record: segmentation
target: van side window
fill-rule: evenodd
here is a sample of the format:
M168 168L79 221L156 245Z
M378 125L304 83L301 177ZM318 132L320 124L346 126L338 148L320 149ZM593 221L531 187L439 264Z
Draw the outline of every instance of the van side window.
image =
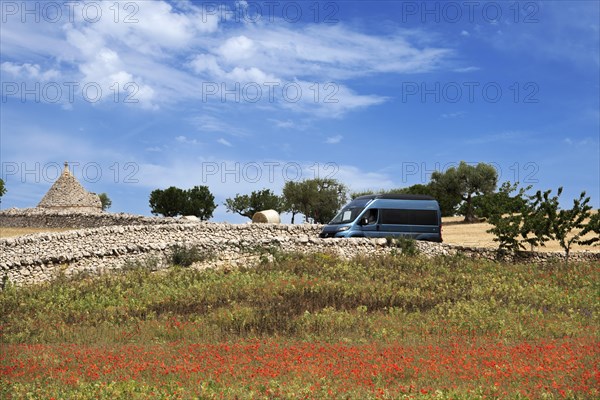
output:
M367 218L368 222L367 226L368 225L372 225L377 223L378 219L379 210L377 209L369 209L363 216L363 218Z
M384 224L411 225L438 225L438 219L437 212L433 210L419 210L397 209L381 209L381 223Z

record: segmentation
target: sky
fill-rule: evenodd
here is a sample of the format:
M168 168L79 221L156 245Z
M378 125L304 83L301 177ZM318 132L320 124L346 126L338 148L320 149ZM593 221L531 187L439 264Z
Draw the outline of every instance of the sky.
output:
M3 1L1 5L0 59L0 153L1 175L8 191L2 199L2 209L35 207L61 172L65 160L87 191L107 193L113 202L110 211L150 215L149 194L153 189L207 185L216 198L214 221L243 222L247 219L225 211L224 199L268 188L279 194L285 182L319 177L336 179L355 191L397 188L428 182L434 170L444 171L460 162L493 164L501 182L510 181L542 190L564 188L561 203L566 207L585 190L595 208L600 208L600 3L596 1L266 1Z

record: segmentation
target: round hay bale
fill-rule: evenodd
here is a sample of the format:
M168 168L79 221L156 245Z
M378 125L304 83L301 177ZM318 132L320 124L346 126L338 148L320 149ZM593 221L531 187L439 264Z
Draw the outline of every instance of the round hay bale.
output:
M265 210L263 211L257 212L253 215L252 219L252 223L280 223L280 217L278 212L274 210Z

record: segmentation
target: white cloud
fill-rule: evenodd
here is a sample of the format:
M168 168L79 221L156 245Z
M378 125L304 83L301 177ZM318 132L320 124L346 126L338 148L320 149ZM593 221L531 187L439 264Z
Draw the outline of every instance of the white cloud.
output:
M305 81L295 81L287 94L283 94L279 104L284 108L292 111L305 113L323 118L339 118L349 111L372 106L384 103L387 99L386 97L373 95L361 95L356 93L351 89L343 84L333 83L322 85L318 83ZM319 86L319 92L317 93L315 84Z
M255 52L255 48L254 41L241 34L240 36L232 37L228 39L219 47L218 52L224 59L227 62L235 62L251 59Z
M302 100L293 104L278 96L278 101L270 102L268 106L293 112L310 113L320 118L340 116L349 111L384 103L387 99L376 94L358 93L346 80L382 73L412 73L430 71L441 67L452 51L444 47L424 46L429 33L397 29L384 36L370 35L340 23L333 26L325 24L290 24L277 17L268 23L242 24L224 19L217 13L207 13L203 6L189 1L181 0L172 3L162 1L118 3L108 1L95 3L104 17L94 23L85 22L81 12L75 13L76 19L62 24L6 24L3 28L3 56L27 61L23 54L35 54L36 59L48 59L48 64L22 64L20 73L38 74L47 78L59 76L66 82L99 83L104 95L101 99L112 99L115 91L121 99L128 97L138 102L129 104L156 110L164 104L170 105L201 98L203 82L210 78L220 83L273 82L282 85L296 82L303 86ZM324 85L331 81L338 87L337 102L312 101L309 87L316 84ZM226 7L243 8L247 3L241 1ZM18 72L14 64L6 64L7 71ZM24 65L32 65L33 71L26 71ZM262 101L255 106L264 107L266 102ZM60 65L60 71L48 66Z
M181 135L175 138L176 141L180 143L187 144L196 145L200 143L195 139L191 139L185 136Z
M445 113L441 114L441 117L444 118L455 118L462 117L467 113L463 111L459 111L457 112L449 113Z
M80 31L69 29L67 33L67 38L71 38L71 43L80 49L82 53L88 55L86 59L79 63L79 70L82 75L81 86L89 84L99 85L102 92L101 100L115 101L115 97L111 94L119 93L130 104L138 104L146 108L157 109L159 105L155 104L155 91L150 85L146 84L143 77L134 75L127 71L128 67L117 52L104 46L100 47L101 42L87 41L87 37L83 36ZM118 97L119 102L122 97Z
M252 67L247 69L239 67L235 67L227 76L232 81L241 83L246 82L258 83L260 85L265 86L265 90L267 90L269 85L275 83L279 83L279 79L272 75L266 73L256 67Z
M463 73L477 71L481 69L480 67L472 66L467 66L469 67L464 67L456 68L453 70L454 72Z
M374 172L364 171L355 166L347 165L336 165L337 169L332 177L345 184L349 187L351 192L369 190L389 189L398 187L388 175L378 172Z
M205 114L195 117L190 118L191 124L195 126L199 131L208 132L214 132L225 133L234 136L245 136L248 134L241 129L225 121L225 119Z
M340 143L343 137L342 135L334 135L336 136L328 137L325 142L327 144L336 144Z
M16 78L31 79L45 81L49 81L57 78L60 76L60 72L54 69L50 69L43 71L39 64L35 64L25 63L21 64L10 62L3 62L0 66L0 70L9 74Z
M277 128L286 129L290 128L294 128L296 125L293 120L288 119L284 121L283 120L273 119L268 119L269 121L274 123Z
M194 71L198 74L207 73L212 76L224 76L224 71L220 67L215 56L208 54L200 54L196 55L190 63L190 65Z
M230 142L223 138L221 138L217 140L217 142L223 145L228 147L232 147L232 144Z
M470 36L470 33L468 31L464 30L462 30L460 34L462 35L460 36Z

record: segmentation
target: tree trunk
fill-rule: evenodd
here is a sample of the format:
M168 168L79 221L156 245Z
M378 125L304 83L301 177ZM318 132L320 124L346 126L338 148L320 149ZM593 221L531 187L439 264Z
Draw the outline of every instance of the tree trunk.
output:
M479 221L479 219L474 215L472 205L472 198L470 194L465 198L463 198L466 204L466 208L464 222L467 223L474 223Z

